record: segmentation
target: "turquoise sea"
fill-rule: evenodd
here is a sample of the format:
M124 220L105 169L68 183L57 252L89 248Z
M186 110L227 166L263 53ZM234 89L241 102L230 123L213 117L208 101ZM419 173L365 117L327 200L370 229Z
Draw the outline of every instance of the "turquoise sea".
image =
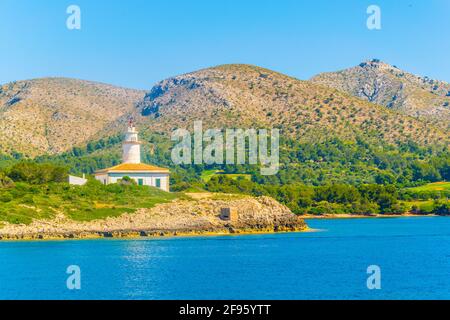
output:
M171 238L151 240L101 240L22 242L0 242L0 299L450 299L450 218L441 217L419 218L402 218L321 220L309 220L310 227L321 230L317 232L301 233L183 238ZM68 290L66 284L66 268L71 265L78 265L81 271L81 290ZM368 277L367 268L370 264L381 267L381 290L368 290L366 283Z

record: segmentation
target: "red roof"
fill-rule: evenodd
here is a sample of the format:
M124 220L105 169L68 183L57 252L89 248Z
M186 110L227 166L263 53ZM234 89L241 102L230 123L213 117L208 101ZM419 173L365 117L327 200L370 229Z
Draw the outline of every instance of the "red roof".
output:
M169 173L169 169L155 166L141 163L137 164L129 163L125 163L116 166L96 171L96 173L122 172L143 172L164 173Z

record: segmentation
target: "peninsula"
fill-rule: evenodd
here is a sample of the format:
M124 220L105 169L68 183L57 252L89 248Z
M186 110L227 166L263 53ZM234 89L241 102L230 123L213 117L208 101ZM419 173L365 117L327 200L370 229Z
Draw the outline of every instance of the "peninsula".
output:
M306 223L291 212L287 207L268 197L255 197L224 194L199 193L186 195L183 199L177 199L167 203L158 204L152 208L142 208L130 213L126 213L116 217L110 217L88 221L74 220L60 212L52 219L34 219L30 224L18 224L6 223L0 226L0 239L5 240L59 239L108 238L126 238L174 236L210 235L304 231L308 229Z

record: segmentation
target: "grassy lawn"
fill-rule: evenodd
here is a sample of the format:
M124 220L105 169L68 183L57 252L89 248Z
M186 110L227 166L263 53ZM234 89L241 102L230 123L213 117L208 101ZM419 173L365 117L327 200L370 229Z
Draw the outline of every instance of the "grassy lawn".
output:
M213 176L222 175L226 176L234 180L236 180L241 177L245 179L250 181L251 179L251 175L249 174L226 174L219 170L206 170L201 173L201 178L204 182L208 182Z
M420 208L427 212L431 211L432 210L434 201L432 200L427 200L421 201L417 200L419 201L400 201L401 204L405 205L406 208L410 211L414 206L418 208Z
M420 209L421 211L426 212L430 212L433 210L434 200L417 200L413 201L400 201L401 204L405 205L405 207L409 210L411 210L414 206ZM450 200L448 200L449 205L450 204Z
M450 191L450 182L446 182L445 181L441 182L431 183L421 186L407 189L414 192L418 192L437 191Z
M177 193L168 193L152 187L129 185L119 185L115 184L104 186L94 181L90 181L86 186L71 186L65 183L54 183L46 185L31 185L24 183L17 183L15 187L6 189L0 189L0 221L30 224L33 218L53 218L59 211L74 220L87 221L109 217L119 216L124 213L132 212L139 208L150 208L159 203L169 202L175 199L187 196Z
M217 173L221 171L215 170L204 170L201 175L201 179L205 182L207 182Z

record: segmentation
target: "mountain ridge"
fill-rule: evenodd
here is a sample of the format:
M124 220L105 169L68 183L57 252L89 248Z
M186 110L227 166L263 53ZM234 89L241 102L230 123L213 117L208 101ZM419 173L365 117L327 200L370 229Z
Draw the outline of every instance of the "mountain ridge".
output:
M206 127L220 126L224 128L269 127L279 128L286 137L314 142L334 135L344 139L355 140L359 135L394 143L413 140L422 145L433 143L448 143L448 135L440 128L430 124L429 119L421 119L363 100L348 93L315 81L302 80L264 68L247 64L228 64L203 69L162 80L146 91L118 87L99 82L58 77L42 78L13 82L0 86L0 128L4 134L0 138L0 150L7 154L18 152L30 157L48 154L58 154L69 150L73 147L85 145L90 141L121 133L129 117L133 116L141 130L168 134L175 128L192 128L194 120L203 120Z
M121 116L134 108L134 104L144 95L144 91L123 88L97 82L59 77L53 77L11 82L0 87L0 128L3 134L0 138L0 148L4 153L19 152L27 155L34 156L46 153L60 153L78 144L84 143L95 137L96 133Z
M385 127L386 131L391 131L396 137L387 135L386 140L394 143L395 138L403 142L408 135L402 136L404 132L419 137L417 141L425 140L426 131L444 137L439 131L413 118L361 100L332 88L287 76L270 70L250 65L231 64L208 68L163 80L155 85L138 105L142 116L149 119L154 127L161 130L181 127L185 121L192 123L195 119L228 127L234 123L239 123L241 127L255 125L281 127L287 135L299 137L315 136L313 131L327 131L338 134L350 136L354 138L356 131L364 135L364 131L379 131L377 126ZM412 133L408 125L422 129L423 132Z
M312 82L317 83L343 91L354 96L370 102L382 105L389 108L417 118L430 121L443 128L448 128L450 121L450 84L444 81L431 79L426 76L419 76L402 70L396 66L388 64L377 59L373 59L368 61L363 62L356 66L334 72L327 72L316 75L310 79Z

